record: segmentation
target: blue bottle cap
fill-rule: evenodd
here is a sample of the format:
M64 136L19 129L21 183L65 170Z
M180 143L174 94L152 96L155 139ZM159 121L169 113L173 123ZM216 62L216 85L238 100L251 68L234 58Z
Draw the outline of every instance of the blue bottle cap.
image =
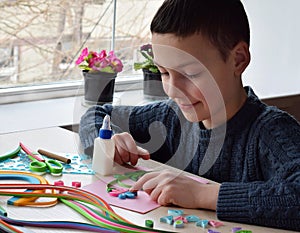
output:
M99 137L103 139L110 139L112 135L112 131L110 130L104 129L100 129L99 133Z

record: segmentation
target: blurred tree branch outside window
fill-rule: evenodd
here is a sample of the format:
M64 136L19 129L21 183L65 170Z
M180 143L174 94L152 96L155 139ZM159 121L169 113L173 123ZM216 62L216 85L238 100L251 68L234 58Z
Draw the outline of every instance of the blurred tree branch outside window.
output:
M61 0L2 0L0 4L0 85L0 89L18 86L33 85L81 80L82 76L79 69L73 65L82 48L87 47L91 50L110 50L113 18L113 0L79 0L75 1ZM121 57L124 64L124 71L117 76L127 76L136 75L137 72L133 70L133 63L140 45L150 41L150 22L154 14L161 3L161 0L117 0L115 42L115 52Z

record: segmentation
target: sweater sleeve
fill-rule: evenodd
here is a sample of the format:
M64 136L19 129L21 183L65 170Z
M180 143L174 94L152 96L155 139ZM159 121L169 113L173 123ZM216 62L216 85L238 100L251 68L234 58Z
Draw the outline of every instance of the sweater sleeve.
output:
M112 111L112 106L110 105L106 105L102 106L93 106L89 108L86 112L81 118L79 126L79 135L81 144L83 149L86 154L90 155L93 153L93 149L94 139L98 136L100 127L101 127L103 119L106 114L110 115L111 109Z
M274 116L270 118L259 127L256 128L257 133L252 135L252 144L256 144L254 151L249 153L247 160L246 164L249 173L251 173L250 169L260 170L264 180L245 182L225 182L221 184L217 206L217 217L222 220L238 222L299 231L300 229L300 127L298 122L287 114L282 114L279 116ZM251 160L258 161L252 164ZM248 159L249 157L253 157L255 159ZM260 166L255 168L252 166Z
M110 115L113 133L129 132L136 141L138 145L148 149L154 159L156 154L160 154L161 150L158 149L163 146L163 152L166 152L168 147L165 138L166 132L162 129L165 127L159 127L160 122L167 128L174 127L174 122L168 119L171 115L166 113L172 111L169 103L163 102L155 102L150 104L141 106L113 106L109 104L101 106L94 106L88 109L86 113L82 117L80 122L79 131L80 140L85 153L91 155L93 151L94 140L98 135L99 130L102 124L103 119L106 114ZM162 142L165 141L165 142L162 146Z

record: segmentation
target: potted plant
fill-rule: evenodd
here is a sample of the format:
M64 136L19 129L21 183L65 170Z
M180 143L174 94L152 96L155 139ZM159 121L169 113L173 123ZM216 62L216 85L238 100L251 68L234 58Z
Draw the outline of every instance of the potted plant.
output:
M118 73L122 71L123 65L121 61L114 53L114 51L110 51L107 55L106 49L99 52L92 51L88 51L88 48L84 48L75 63L82 71L84 79L84 95L85 103L89 105L92 104L98 104L111 103L113 100L114 87L115 83L115 79Z
M140 47L139 51L145 60L141 62L135 62L134 65L134 69L137 70L142 69L144 81L143 82L143 91L145 96L148 97L153 98L159 97L157 98L166 97L166 95L163 89L160 71L154 63L153 58L152 45L150 44L145 44Z

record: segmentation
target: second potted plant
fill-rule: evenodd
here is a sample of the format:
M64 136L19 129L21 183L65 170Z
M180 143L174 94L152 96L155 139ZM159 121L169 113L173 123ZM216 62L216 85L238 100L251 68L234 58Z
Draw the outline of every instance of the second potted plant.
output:
M139 51L145 60L141 62L135 62L134 65L134 69L137 70L142 69L144 81L143 82L143 91L145 96L148 97L161 99L159 98L164 98L167 96L164 91L163 89L160 71L159 71L157 67L154 63L153 58L152 45L150 44L146 44L141 46Z

